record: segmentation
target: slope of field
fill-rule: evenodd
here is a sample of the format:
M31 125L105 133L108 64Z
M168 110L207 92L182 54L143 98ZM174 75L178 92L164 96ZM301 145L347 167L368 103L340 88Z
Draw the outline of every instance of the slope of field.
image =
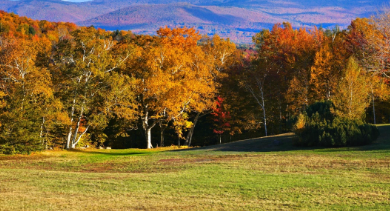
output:
M146 150L129 149L125 150L101 150L45 152L27 156L10 156L0 155L0 210L390 210L390 125L380 125L381 136L377 143L368 146L352 148L318 149L310 148L297 148L290 145L294 136L290 134L242 141L222 145L183 150L162 149Z

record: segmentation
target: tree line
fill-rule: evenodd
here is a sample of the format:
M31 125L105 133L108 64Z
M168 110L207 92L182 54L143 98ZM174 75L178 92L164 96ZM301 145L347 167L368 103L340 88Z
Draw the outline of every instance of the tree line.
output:
M110 145L152 148L171 144L200 145L214 144L253 136L277 134L291 130L300 115L313 103L326 100L334 103L334 113L345 118L366 120L372 123L388 122L390 118L389 105L389 65L389 13L384 13L370 19L355 19L347 29L294 29L289 23L277 24L270 30L263 30L253 37L253 47L249 49L237 49L234 43L216 35L212 37L203 36L192 28L159 28L156 36L136 35L128 31L108 31L92 27L81 27L71 23L56 23L45 21L36 21L10 13L0 12L0 97L1 101L0 124L0 144L3 150L19 153L25 153L54 147L70 149L85 145Z

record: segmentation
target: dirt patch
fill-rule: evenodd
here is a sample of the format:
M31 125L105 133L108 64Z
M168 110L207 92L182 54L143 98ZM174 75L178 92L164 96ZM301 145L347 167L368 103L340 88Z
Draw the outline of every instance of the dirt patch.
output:
M194 159L190 161L193 162L200 163L205 162L212 162L216 160L214 159Z
M8 161L23 160L37 160L49 158L48 156L41 155L37 155L31 154L33 155L10 155L0 156L0 161L6 161L10 160Z
M170 159L165 159L169 161L162 162L140 163L129 162L117 163L96 163L84 165L73 171L79 172L100 173L108 172L117 173L159 173L176 172L185 169L190 168L192 166L186 165L184 161L177 161L169 162Z
M124 166L104 164L89 164L82 167L83 169L78 171L83 172L94 172L98 173L103 172L112 172L120 168L124 167Z
M157 162L170 163L181 163L185 161L184 159L161 159Z

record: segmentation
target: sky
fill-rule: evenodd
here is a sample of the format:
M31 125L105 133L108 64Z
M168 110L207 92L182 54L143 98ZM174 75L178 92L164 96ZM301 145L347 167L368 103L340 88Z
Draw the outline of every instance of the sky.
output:
M91 0L63 0L61 1L74 2L82 2L93 1Z

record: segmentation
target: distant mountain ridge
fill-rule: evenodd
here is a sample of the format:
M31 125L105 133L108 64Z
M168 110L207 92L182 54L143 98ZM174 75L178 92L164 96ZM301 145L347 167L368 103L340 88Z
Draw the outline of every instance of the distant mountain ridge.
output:
M295 27L310 27L314 25L327 27L336 25L345 26L349 24L351 20L357 17L367 17L376 12L385 5L389 5L390 0L363 0L359 1L347 0L222 0L203 0L96 0L78 3L58 0L21 0L17 1L3 0L0 3L0 10L12 12L35 19L44 20L73 22L83 25L92 25L111 30L121 29L126 30L131 30L137 33L153 34L161 26L185 26L194 27L204 34L212 34L217 33L225 37L229 37L234 41L240 43L248 43L255 32L271 27L274 23L290 22Z

